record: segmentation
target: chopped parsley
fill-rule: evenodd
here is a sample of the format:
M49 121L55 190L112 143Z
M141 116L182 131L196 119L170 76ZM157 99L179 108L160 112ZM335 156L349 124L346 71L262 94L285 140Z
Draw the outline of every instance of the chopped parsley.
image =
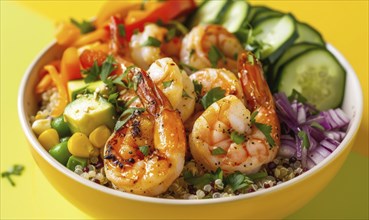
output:
M299 131L298 134L298 136L302 142L302 144L303 148L308 149L310 148L310 142L307 134L303 131Z
M147 156L149 154L149 150L150 150L148 145L143 145L145 146L140 146L139 149L141 153L145 156Z
M241 134L240 135L237 131L233 131L230 136L232 141L237 144L240 144L244 142L245 140L245 136Z
M214 148L211 152L212 155L221 155L226 154L226 152L223 148L219 147L215 147L217 148Z
M14 165L6 171L5 171L1 173L2 178L7 178L11 185L14 186L16 185L12 178L10 177L13 175L15 175L20 176L24 170L24 166L22 165Z
M111 55L109 55L105 60L102 65L100 67L95 59L93 66L90 68L86 70L83 70L83 73L87 75L85 79L84 78L85 83L88 83L96 81L100 78L104 83L109 85L113 83L112 82L111 80L108 80L108 76L115 70L115 65L116 63L113 56Z
M259 112L258 111L254 111L251 115L251 124L255 125L264 135L266 137L267 141L270 146L271 147L275 146L275 142L273 138L271 137L272 127L269 125L264 124L256 122L255 118Z
M95 28L92 22L87 21L83 20L81 23L76 20L72 18L71 17L70 22L78 28L79 28L81 33L84 34L91 32L95 30Z
M159 47L161 46L161 42L157 39L153 37L149 36L147 40L141 44L143 45L141 46L146 46Z
M192 173L188 171L185 171L183 175L186 182L198 188L202 188L203 186L215 181L215 180L219 179L223 180L223 172L219 167L215 172L207 173L201 176L196 176L192 175Z
M171 86L173 82L173 80L169 80L171 81L165 81L162 83L164 88L165 89Z
M294 89L292 89L292 93L291 94L288 98L291 103L294 100L296 100L301 103L305 104L307 102L307 98L304 97L301 93Z
M247 176L238 171L236 172L231 174L226 177L224 181L226 185L229 185L232 189L234 191L242 189L247 187L254 182Z
M253 55L249 53L247 57L248 61L251 65L254 65L254 59Z
M225 95L226 91L222 89L220 88L222 87L216 87L207 92L203 97L202 96L201 103L205 110L206 109L212 104L217 101L221 99L226 96Z
M209 53L208 51L208 56L210 61L213 68L217 67L218 62L220 59L224 59L225 58L224 56L218 48L213 45L210 48Z
M130 119L136 115L138 115L145 111L145 109L143 108L139 108L133 107L125 110L121 115L116 123L114 130L118 130L126 124Z
M202 88L202 84L195 80L191 81L193 82L195 94L196 94L198 100L201 96Z
M165 37L166 42L169 42L170 41L175 37L176 33L176 29L174 28L170 28L167 33Z
M119 36L124 37L126 36L125 26L122 24L118 24L118 30Z

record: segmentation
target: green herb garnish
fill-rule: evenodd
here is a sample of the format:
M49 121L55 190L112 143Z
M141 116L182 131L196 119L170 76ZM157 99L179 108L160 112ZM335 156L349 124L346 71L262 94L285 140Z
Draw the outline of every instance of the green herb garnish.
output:
M253 182L250 178L238 171L236 172L231 174L226 177L225 178L225 184L230 186L232 189L234 191L248 187L249 185L253 183Z
M91 32L95 30L95 28L92 22L89 22L84 20L80 23L74 19L72 18L71 17L70 22L78 28L79 28L81 33L84 34Z
M88 83L96 81L100 78L105 84L110 85L112 84L112 81L108 80L107 76L108 77L115 69L115 66L114 66L116 63L112 55L109 55L105 60L102 65L101 67L100 67L95 59L94 63L92 67L86 70L81 71L88 76L84 79L85 83Z
M185 181L190 184L193 185L198 188L202 188L203 186L208 184L218 179L224 180L223 179L223 172L219 167L215 172L207 173L201 176L193 176L191 172L187 171L184 172L183 176Z
M118 24L118 32L121 37L125 37L126 35L125 26L122 24Z
M212 155L221 155L226 154L226 152L223 148L219 147L215 147L217 148L214 148L211 152Z
M145 146L140 146L139 149L144 156L147 156L149 154L149 150L150 150L148 145L143 145Z
M165 81L162 83L164 88L164 89L170 87L172 85L173 81L174 80L169 80L171 81Z
M303 131L299 131L298 134L298 136L302 142L302 146L306 149L309 149L310 147L310 142L307 134Z
M172 40L175 36L176 34L176 29L174 28L170 28L172 29L169 29L165 37L166 42L168 42Z
M253 54L248 54L247 58L249 63L252 65L254 65L254 59L252 55Z
M217 67L218 61L223 58L224 58L224 56L220 51L218 48L213 45L210 48L209 53L208 51L208 56L210 61L213 68Z
M157 39L153 37L149 36L147 40L143 43L142 42L142 46L146 46L159 47L161 46L161 42Z
M296 100L301 103L305 104L307 102L307 98L304 97L301 93L294 89L292 89L292 93L291 94L288 98L290 102L294 100Z
M246 175L252 180L255 180L267 177L268 175L268 173L266 172L257 172L259 173L250 174Z
M98 80L99 78L100 71L100 67L98 65L97 61L95 60L92 67L86 70L82 70L82 73L88 75L84 78L84 82L87 83L93 82Z
M251 118L250 120L252 125L254 125L263 133L267 140L267 141L270 146L271 147L275 146L275 142L273 138L271 137L272 127L269 125L264 124L256 122L255 117L257 116L258 112L259 111L255 111L251 114Z
M257 128L264 134L266 138L268 143L270 146L271 147L275 146L275 142L273 138L271 136L272 127L269 125L264 124L256 122L254 123Z
M225 95L226 91L222 89L220 88L222 87L216 87L207 92L203 97L202 96L201 103L205 110L206 109L212 104L217 101L221 99L226 96Z
M10 177L13 175L15 175L20 176L24 170L24 166L22 165L14 165L6 171L5 171L1 173L2 178L7 178L11 185L14 186L16 185L12 178Z
M237 144L240 144L244 142L245 140L245 136L241 134L240 135L237 131L233 131L230 136L232 141Z
M195 80L191 81L193 82L195 94L196 94L198 100L200 98L202 90L202 84Z
M114 130L118 130L127 123L130 119L136 115L138 115L145 111L145 109L143 108L139 108L133 107L125 110L121 115L116 123Z

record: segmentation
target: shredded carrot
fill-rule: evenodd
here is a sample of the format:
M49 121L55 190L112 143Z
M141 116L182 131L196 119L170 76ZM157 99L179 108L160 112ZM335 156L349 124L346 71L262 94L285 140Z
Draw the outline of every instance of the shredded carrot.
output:
M56 37L57 43L64 46L69 46L73 44L74 42L78 40L81 34L79 29L74 25L68 22L62 22L57 26Z
M58 91L58 100L56 105L51 114L52 117L57 117L61 115L64 111L65 108L68 103L68 95L66 89L63 84L61 78L56 69L53 65L47 65L43 68L48 71L49 75L56 86Z
M104 29L98 29L94 31L87 34L81 36L78 40L73 43L73 46L78 47L89 44L93 43L100 40L107 39L109 36L108 32Z
M45 74L37 85L35 89L36 94L40 94L46 91L52 84L52 80L50 76L51 75L46 74L46 76Z
M67 84L69 80L79 79L83 77L82 76L80 70L80 63L77 49L73 47L69 47L64 51L61 62L60 67L61 79L63 84L65 88L67 88Z

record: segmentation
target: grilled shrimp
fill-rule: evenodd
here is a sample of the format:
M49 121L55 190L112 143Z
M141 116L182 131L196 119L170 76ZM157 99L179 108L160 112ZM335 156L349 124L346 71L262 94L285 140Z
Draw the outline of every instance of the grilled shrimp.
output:
M127 120L119 129L114 132L105 145L104 154L104 162L105 172L107 177L117 189L136 194L151 196L155 196L166 191L167 189L180 174L184 165L186 145L186 140L182 121L177 111L173 110L168 100L162 92L158 89L145 72L135 67L133 77L137 83L137 94L145 110L135 109L126 117L120 120Z
M159 46L145 46L145 44L148 40L150 36L151 37L161 42L163 42L166 32L167 34L167 29L160 27L155 24L149 24L145 26L143 33L138 33L132 36L129 46L131 51L131 56L135 64L144 69L147 70L152 63L156 60L164 56Z
M198 69L204 69L202 68L212 67L212 64L210 60L209 53L212 47L216 49L221 55L218 54L219 58L217 61L216 67L220 68L223 67L235 73L237 72L237 63L235 59L238 53L242 50L242 46L236 37L221 26L215 25L199 25L191 30L183 39L180 54L180 58L181 62Z
M190 75L191 81L196 81L202 85L202 88L200 96L204 96L207 92L216 87L220 87L226 91L225 95L236 95L239 99L243 100L243 93L241 85L239 79L231 72L225 69L221 69L205 68L194 73Z
M204 96L208 92L212 89L216 87L220 87L221 89L225 90L225 95L234 95L243 101L244 101L242 88L239 79L231 72L225 69L219 69L207 68L196 72L190 75L189 77L193 82L196 81L196 83L201 84L202 88L201 90L200 97ZM191 132L193 125L197 118L202 114L203 108L200 104L197 104L195 108L196 113L191 116L185 123L185 127L187 132Z
M179 110L184 121L194 112L195 101L194 88L192 83L185 72L180 70L175 62L170 58L162 58L155 61L150 67L148 71L151 78L156 85L166 96L169 100L173 108Z
M257 172L263 164L267 163L273 160L277 154L280 143L280 133L279 122L275 110L274 102L272 96L264 78L260 62L258 61L249 53L244 52L240 56L239 61L239 76L247 103L246 107L240 99L233 95L227 96L209 106L195 122L189 139L191 152L195 160L209 170L215 170L219 167L227 174L237 171L247 174ZM251 119L251 112L257 112L253 122ZM266 131L265 127L271 128L271 131ZM248 62L251 57L253 62ZM260 127L265 128L259 131ZM269 134L271 139L268 139Z

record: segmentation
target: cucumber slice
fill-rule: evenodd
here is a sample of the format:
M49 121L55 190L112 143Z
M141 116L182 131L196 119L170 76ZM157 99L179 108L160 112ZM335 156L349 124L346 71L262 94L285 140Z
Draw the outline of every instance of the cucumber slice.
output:
M256 14L263 11L268 11L272 10L267 7L263 6L252 6L250 9L247 19L247 22L250 23L251 23L251 22Z
M191 28L199 24L201 24L218 23L220 18L221 18L224 10L229 2L230 1L224 0L219 0L215 1L209 0L205 0L198 8L197 10L190 19L188 26L190 28Z
M276 17L280 17L284 14L283 13L276 11L269 9L271 10L262 11L258 11L260 12L256 13L252 21L251 22L252 25L256 24L260 21L266 18Z
M275 63L271 69L271 70L268 75L268 80L270 85L273 85L273 82L276 80L278 71L280 67L293 57L310 49L320 47L320 45L307 43L298 43L300 44L295 44L289 47L280 57Z
M264 62L269 63L274 63L283 52L295 41L298 36L295 19L291 14L287 14L280 17L268 17L263 19L256 24L255 23L254 33L256 33L254 36L255 39L263 44L261 51L261 58Z
M249 8L250 8L247 2L245 1L234 1L229 4L224 13L224 15L221 22L221 25L227 29L231 33L235 32L241 28L246 19L248 15Z
M290 95L293 89L298 91L307 98L309 102L315 105L318 110L325 110L339 107L342 102L344 94L346 74L345 70L333 55L329 51L324 48L315 48L292 58L282 66L278 79L278 84L277 88L278 92L283 92L287 95Z
M295 43L298 43L305 42L318 44L322 46L325 46L325 42L320 33L315 29L309 25L305 23L298 22L297 25L297 29L299 36L296 40Z

